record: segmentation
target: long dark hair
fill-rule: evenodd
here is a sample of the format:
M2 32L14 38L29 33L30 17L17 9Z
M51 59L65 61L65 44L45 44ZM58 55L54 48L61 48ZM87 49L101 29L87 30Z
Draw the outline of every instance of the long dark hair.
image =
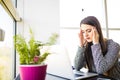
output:
M106 42L104 38L102 33L101 26L97 18L93 16L90 16L86 17L81 21L80 26L83 24L85 24L93 26L97 29L99 36L99 41L103 55L104 56L106 54L107 50ZM87 65L90 70L91 71L95 71L92 69L93 63L94 65L92 54L91 48L92 42L88 42L90 43L87 43L86 50L85 49L85 54Z

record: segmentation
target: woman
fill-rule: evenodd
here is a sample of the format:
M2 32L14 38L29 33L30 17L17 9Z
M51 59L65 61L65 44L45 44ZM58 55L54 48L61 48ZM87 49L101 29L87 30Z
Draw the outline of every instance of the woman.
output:
M100 24L97 18L93 16L89 16L85 18L81 21L80 26L79 41L80 41L77 53L75 57L75 68L76 70L80 70L82 67L86 67L87 65L88 70L91 72L95 72L95 73L107 75L113 78L120 80L120 64L118 60L118 56L119 54L120 48L119 44L115 42L111 39L105 39L103 36Z

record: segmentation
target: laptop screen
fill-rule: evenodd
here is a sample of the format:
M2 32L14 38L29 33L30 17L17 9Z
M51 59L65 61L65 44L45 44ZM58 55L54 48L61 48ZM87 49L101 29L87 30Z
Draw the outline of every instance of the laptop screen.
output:
M49 55L46 61L46 62L48 65L47 69L47 73L58 76L69 79L75 80L75 77L77 79L81 77L81 78L90 77L90 76L90 72L88 77L86 73L84 74L83 72L79 74L78 75L78 71L76 75L76 71L73 71L73 70L69 56L69 54L66 48L62 45L55 45L53 46L52 46L49 48L51 53L53 54ZM91 76L95 76L96 74L93 75L93 73Z

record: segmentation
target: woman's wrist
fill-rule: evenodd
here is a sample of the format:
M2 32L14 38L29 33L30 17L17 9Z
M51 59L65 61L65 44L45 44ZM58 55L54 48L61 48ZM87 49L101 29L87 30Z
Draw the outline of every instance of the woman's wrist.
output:
M83 46L84 45L80 45L78 46L82 48Z

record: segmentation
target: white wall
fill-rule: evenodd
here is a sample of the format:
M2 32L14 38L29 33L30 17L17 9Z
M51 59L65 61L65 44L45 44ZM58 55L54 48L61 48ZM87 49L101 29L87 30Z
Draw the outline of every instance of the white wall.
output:
M46 41L51 34L52 33L56 32L59 33L59 27L60 29L59 25L60 21L59 23L59 0L18 0L18 8L17 6L20 15L22 18L22 22L18 23L18 31L16 32L21 33L22 31L22 34L26 36L27 37L28 37L29 31L29 27L31 27L32 28L35 35L35 38L42 41Z

